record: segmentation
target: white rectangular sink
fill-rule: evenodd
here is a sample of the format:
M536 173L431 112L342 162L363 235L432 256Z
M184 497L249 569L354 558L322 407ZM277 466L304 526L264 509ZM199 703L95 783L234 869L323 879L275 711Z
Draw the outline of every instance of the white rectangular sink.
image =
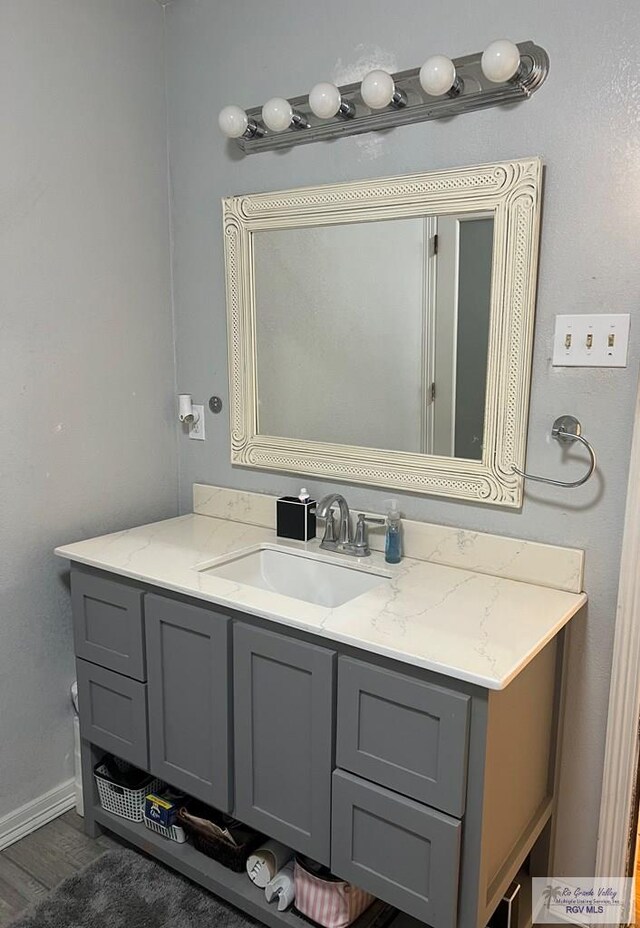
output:
M206 574L276 593L317 605L332 608L346 603L381 584L389 575L361 569L351 564L337 564L310 553L285 550L261 544L258 548L245 549L209 565L199 565L196 569Z

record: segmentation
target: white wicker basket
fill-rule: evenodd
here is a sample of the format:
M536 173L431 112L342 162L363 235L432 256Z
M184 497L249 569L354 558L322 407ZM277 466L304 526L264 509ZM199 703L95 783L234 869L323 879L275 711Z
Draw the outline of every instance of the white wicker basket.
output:
M99 764L94 771L101 806L107 811L134 822L142 822L144 817L144 803L146 795L158 791L163 785L161 780L150 777L141 788L135 790L113 783L106 766ZM117 763L122 769L126 764L118 759Z
M186 843L186 835L184 830L182 827L174 825L167 827L150 819L145 814L144 818L144 823L147 828L168 839L180 843Z

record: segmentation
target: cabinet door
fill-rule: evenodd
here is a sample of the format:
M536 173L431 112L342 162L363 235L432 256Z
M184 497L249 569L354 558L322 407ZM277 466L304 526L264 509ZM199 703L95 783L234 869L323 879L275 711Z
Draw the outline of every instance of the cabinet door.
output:
M460 846L462 825L460 821L379 786L342 771L336 771L333 776L332 870L338 875L435 928L456 928Z
M229 618L213 609L194 606L150 594L146 599L146 625L149 719L150 771L173 786L223 811L231 809L231 788L229 736L230 680Z
M81 734L83 738L142 769L146 769L148 760L147 741L147 714L146 685L80 659L77 662L77 671Z
M71 586L76 656L141 681L145 680L143 620L143 591L122 583L73 569L71 576Z
M236 817L324 864L330 863L330 821L335 653L330 650L242 624L234 626L234 672Z

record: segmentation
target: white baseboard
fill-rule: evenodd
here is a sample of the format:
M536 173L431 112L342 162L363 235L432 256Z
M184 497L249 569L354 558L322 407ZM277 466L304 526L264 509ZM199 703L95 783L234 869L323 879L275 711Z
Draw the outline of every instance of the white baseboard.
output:
M53 789L5 816L0 819L0 851L66 812L75 806L75 796L74 779L69 779Z

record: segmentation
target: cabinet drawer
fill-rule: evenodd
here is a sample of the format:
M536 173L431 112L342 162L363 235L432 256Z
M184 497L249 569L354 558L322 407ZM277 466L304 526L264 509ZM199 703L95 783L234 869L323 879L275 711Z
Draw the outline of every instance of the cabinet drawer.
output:
M78 659L77 668L81 734L84 738L142 769L147 769L148 761L147 734L147 711L146 686L129 678Z
M464 813L466 784L468 731L470 700L468 696L353 659L340 657L338 674L338 711L337 766L350 771L405 795L459 817Z
M346 879L435 928L456 928L461 822L343 771L336 771L333 776L332 825L332 870L339 876Z
M123 584L74 570L71 576L71 586L76 656L141 681L146 680L144 648L143 611L143 592Z

